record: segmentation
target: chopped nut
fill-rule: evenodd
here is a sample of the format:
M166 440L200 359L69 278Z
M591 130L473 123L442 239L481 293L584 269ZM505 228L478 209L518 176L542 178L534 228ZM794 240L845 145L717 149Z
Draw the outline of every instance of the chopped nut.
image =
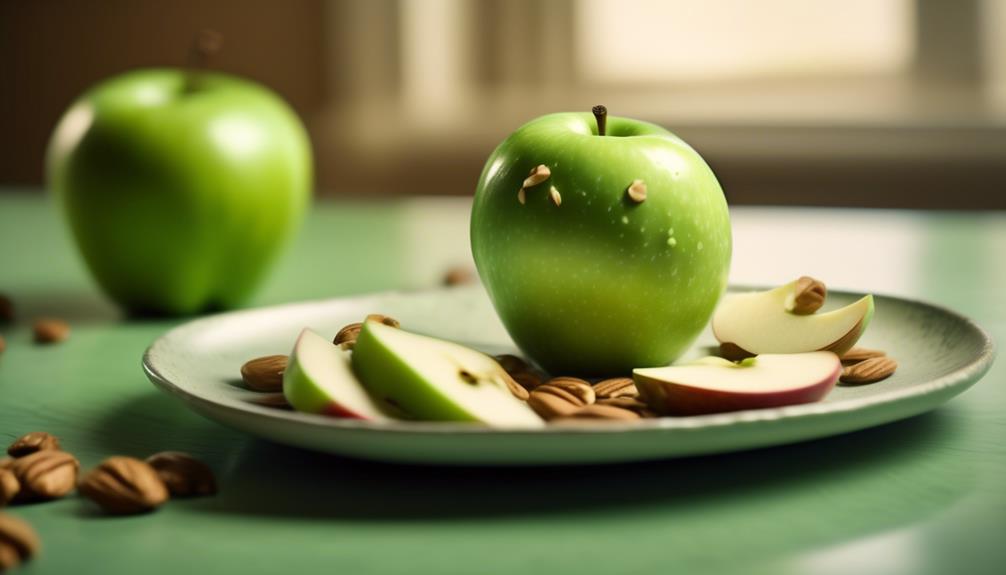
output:
M70 333L70 326L65 322L58 319L38 319L34 324L34 339L36 343L46 344L62 342L68 338Z
M215 494L217 490L215 478L211 469L204 463L186 453L173 451L165 451L153 455L147 458L146 462L153 467L171 495L180 497L210 495Z
M803 276L797 280L791 299L788 300L786 306L787 310L797 315L807 315L812 314L822 307L825 301L827 293L826 287L824 283L809 276Z
M343 349L351 349L353 348L362 328L363 323L353 323L345 326L338 332L333 341L334 344L339 346Z
M859 347L854 347L841 355L841 360L843 364L851 364L860 362L869 359L877 357L883 357L887 354L883 351Z
M20 483L15 474L9 469L0 468L0 508L11 502L20 491Z
M558 190L554 186L550 186L549 193L550 199L555 206L560 206L562 201L561 196Z
M21 495L31 499L54 499L64 496L72 490L76 482L79 463L71 454L63 451L48 449L17 458L10 464L9 468L17 477L21 485Z
M871 358L848 366L843 369L840 379L843 383L856 384L863 384L876 382L884 379L892 375L897 370L897 362L892 358L884 356Z
M0 572L13 568L37 554L41 545L37 533L27 522L17 517L0 512Z
M533 187L547 180L551 174L550 170L547 166L542 164L537 166L531 170L528 177L522 182L522 189Z
M244 382L251 390L266 392L272 392L281 391L283 386L283 376L288 364L288 355L271 355L254 359L247 362L241 367L241 374Z
M548 388L558 388L576 397L580 404L583 405L594 403L596 398L595 391L588 381L575 377L561 376L550 379L542 386L538 388L540 390Z
M114 456L105 460L97 467L84 476L78 487L81 494L95 502L107 512L114 514L130 514L146 512L155 509L165 502L169 496L168 489L154 468L146 462L130 457Z
M647 198L647 187L644 181L640 179L635 179L627 189L627 196L633 201L637 203L643 203Z
M626 397L634 397L638 396L638 391L632 378L626 377L620 377L603 380L594 385L594 390L597 398L600 399Z
M60 444L57 437L45 432L30 432L17 439L8 447L7 451L8 455L16 458L25 456L43 450L56 450L60 449Z

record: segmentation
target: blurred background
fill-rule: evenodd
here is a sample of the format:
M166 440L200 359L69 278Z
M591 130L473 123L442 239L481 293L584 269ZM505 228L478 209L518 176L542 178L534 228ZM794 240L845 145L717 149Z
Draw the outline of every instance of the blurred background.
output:
M0 0L0 121L5 137L0 147L0 190L42 190L42 155L51 129L71 100L96 81L135 67L183 65L194 33L205 26L219 30L227 40L213 66L263 82L285 96L307 124L315 149L319 195L471 195L486 155L515 127L540 114L606 104L613 114L639 117L665 125L695 146L718 174L731 203L983 209L1006 207L1006 1L1000 0L652 0L206 0L77 2L70 0Z

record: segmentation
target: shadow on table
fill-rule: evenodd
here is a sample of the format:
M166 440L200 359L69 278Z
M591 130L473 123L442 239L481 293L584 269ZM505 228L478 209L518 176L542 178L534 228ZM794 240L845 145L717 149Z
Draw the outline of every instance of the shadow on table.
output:
M925 498L908 503L901 485L916 478L924 487L947 478L928 478L926 444L952 430L952 422L938 411L878 428L800 444L728 454L643 463L598 466L528 467L440 467L378 463L325 455L251 439L221 477L221 493L215 497L184 502L193 511L228 514L349 519L370 521L443 519L496 516L540 515L552 512L594 512L607 508L640 508L656 506L681 512L759 496L789 501L805 498L809 505L822 491L847 489L856 483L881 505L902 500L904 511L916 518L946 505L967 490L967 480L932 488ZM888 507L884 513L901 513Z

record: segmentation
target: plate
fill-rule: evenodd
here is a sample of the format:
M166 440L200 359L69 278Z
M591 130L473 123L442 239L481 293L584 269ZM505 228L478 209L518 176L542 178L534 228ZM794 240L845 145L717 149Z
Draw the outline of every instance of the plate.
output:
M301 328L310 327L327 336L373 312L395 317L409 330L457 341L491 354L516 351L480 285L419 292L394 292L233 312L198 319L179 326L155 341L144 354L143 367L152 383L206 417L242 431L283 444L366 459L431 464L484 465L535 465L609 463L649 460L741 450L807 440L858 430L916 415L935 408L978 381L992 365L995 347L985 330L957 313L932 305L889 296L877 296L875 316L860 345L883 349L899 361L899 370L889 379L869 385L836 387L823 401L812 404L699 416L658 418L625 423L599 423L593 426L499 429L464 423L418 422L371 423L295 412L261 404L264 395L243 388L238 369L248 358L289 352ZM839 307L858 299L863 294L829 291L828 307ZM708 329L685 358L704 355L715 341Z

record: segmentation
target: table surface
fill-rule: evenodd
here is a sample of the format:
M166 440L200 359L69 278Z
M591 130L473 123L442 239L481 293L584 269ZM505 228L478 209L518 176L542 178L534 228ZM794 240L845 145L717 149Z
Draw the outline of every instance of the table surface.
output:
M932 413L874 429L793 445L724 455L605 467L491 469L402 466L344 459L270 444L205 420L151 386L140 369L140 354L158 335L184 320L132 320L121 317L90 282L55 208L43 195L0 189L0 289L16 301L20 321L2 330L9 347L0 360L0 442L36 429L56 433L87 469L112 453L140 456L167 449L190 451L214 467L222 490L216 497L173 501L150 516L106 518L78 497L12 508L38 528L45 550L23 573L410 573L414 574L537 573L815 573L999 573L1006 562L1006 394L1003 361L972 389ZM778 284L802 274L816 275L834 287L915 297L948 306L976 319L1001 342L1006 334L1006 214L758 208L733 209L735 247L732 282ZM316 204L303 230L251 304L257 306L390 289L436 286L446 267L470 262L467 235L468 200L425 198L384 202L335 201ZM29 320L43 316L58 316L72 323L72 338L57 346L32 345Z

